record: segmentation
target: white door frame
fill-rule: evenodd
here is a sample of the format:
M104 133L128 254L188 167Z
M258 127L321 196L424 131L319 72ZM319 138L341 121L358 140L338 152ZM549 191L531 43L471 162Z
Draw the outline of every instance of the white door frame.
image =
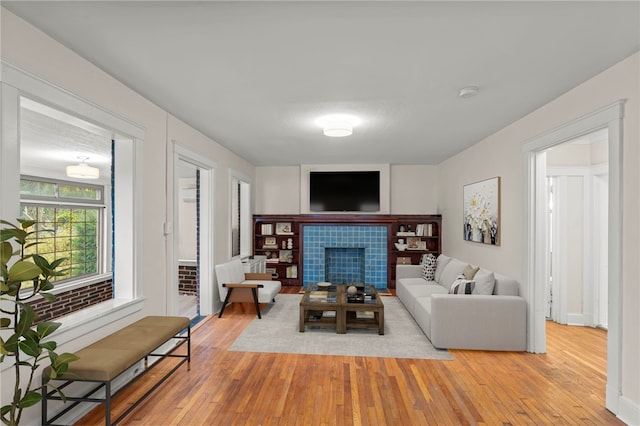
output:
M606 397L606 408L616 414L619 410L621 390L621 329L622 307L621 299L622 279L622 121L624 113L624 101L621 100L570 122L558 128L523 143L523 166L524 174L523 185L525 221L523 240L524 265L523 282L529 306L527 314L527 351L537 353L546 353L545 314L545 273L546 209L539 206L546 203L540 183L541 177L536 164L544 150L596 130L604 128L608 128L609 150L609 217L608 254L609 264L608 277L609 313L607 378Z
M199 252L199 314L204 316L213 314L214 278L214 193L214 175L216 162L181 145L177 141L172 141L172 172L167 176L170 183L167 187L171 188L172 194L167 197L170 204L167 210L168 220L165 231L167 236L168 264L167 276L172 278L168 286L167 303L167 311L174 315L178 313L178 287L179 283L178 272L178 240L177 236L178 228L175 221L178 217L179 188L178 181L175 171L180 160L198 167L200 171L200 218L199 239L200 243Z

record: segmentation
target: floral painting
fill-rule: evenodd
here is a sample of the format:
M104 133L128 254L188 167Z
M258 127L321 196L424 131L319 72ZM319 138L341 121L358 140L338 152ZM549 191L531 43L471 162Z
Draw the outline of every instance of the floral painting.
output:
M500 177L497 177L464 186L463 193L463 235L465 240L483 243L493 245L499 245L500 241Z

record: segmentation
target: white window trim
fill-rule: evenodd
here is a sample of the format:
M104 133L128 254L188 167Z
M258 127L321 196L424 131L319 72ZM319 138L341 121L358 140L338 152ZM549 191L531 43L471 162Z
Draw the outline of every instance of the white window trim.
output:
M252 220L251 213L252 209L251 204L251 199L252 181L248 176L236 170L230 169L229 172L229 223L228 227L229 231L229 253L231 258L244 258L250 256L252 248L251 238L252 234L251 224ZM232 219L233 189L232 187L234 179L239 181L240 183L248 185L248 190L240 192L241 202L241 206L246 206L240 213L241 219L240 227L241 231L240 254L234 256L232 246Z
M62 345L98 330L108 324L126 317L142 309L144 300L142 293L141 243L142 239L142 220L142 197L134 196L142 191L142 145L145 134L144 128L48 82L1 60L0 66L3 80L0 84L0 93L2 105L0 151L0 179L3 183L0 187L0 217L7 218L18 217L20 200L19 187L20 172L19 163L18 109L20 96L25 96L73 113L85 120L96 124L113 132L113 138L116 142L126 140L124 152L116 153L119 167L127 172L133 185L116 188L116 207L119 212L115 220L122 220L115 227L128 230L128 235L119 232L118 257L128 259L114 274L115 299L98 304L58 319L63 324L54 336L58 344Z

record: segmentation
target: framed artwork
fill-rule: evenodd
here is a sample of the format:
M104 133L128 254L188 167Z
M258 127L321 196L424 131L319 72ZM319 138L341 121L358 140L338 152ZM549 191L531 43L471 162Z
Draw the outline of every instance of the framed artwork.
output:
M417 237L407 237L407 249L410 250L416 250L420 249L419 246L421 239Z
M275 237L266 237L264 240L263 248L277 248L277 242Z
M464 240L493 245L500 245L500 177L496 177L463 186L463 236Z
M291 223L276 223L276 234L281 235L293 235Z

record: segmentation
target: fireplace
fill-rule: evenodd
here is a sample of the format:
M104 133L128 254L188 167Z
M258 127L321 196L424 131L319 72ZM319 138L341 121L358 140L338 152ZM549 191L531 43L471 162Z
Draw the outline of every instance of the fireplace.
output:
M362 282L380 288L387 288L387 227L375 225L303 225L303 285L326 281L334 283Z
M343 248L325 247L325 280L332 283L364 283L365 279L365 248L352 248L354 247Z

